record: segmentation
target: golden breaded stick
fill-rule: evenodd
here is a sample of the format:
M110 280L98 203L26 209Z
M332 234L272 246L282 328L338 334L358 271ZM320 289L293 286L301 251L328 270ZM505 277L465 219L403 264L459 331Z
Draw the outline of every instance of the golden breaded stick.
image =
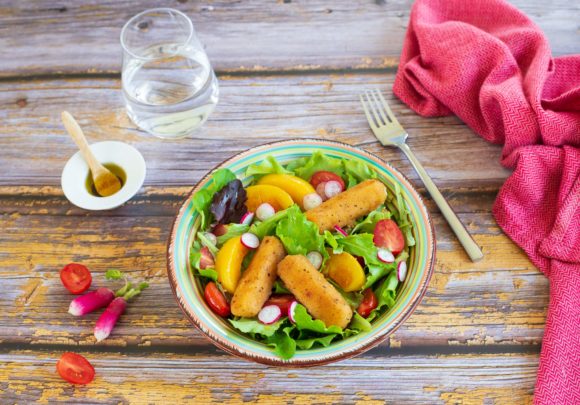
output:
M271 294L272 287L277 277L276 269L279 262L283 259L286 254L285 248L278 238L274 236L265 236L261 242L247 269L243 273L234 293L231 303L231 311L235 316L246 317L253 317L257 315Z
M333 325L345 328L349 323L353 315L353 311L349 305L339 292L325 279L324 275L315 268L305 256L301 255L288 255L278 265L278 274L286 286L315 319L319 319L324 322L327 327Z
M324 202L316 208L306 211L306 218L317 224L321 233L327 230L332 230L335 225L342 227L354 225L356 219L369 213L383 204L387 196L386 186L379 181L374 179L369 179L347 190Z

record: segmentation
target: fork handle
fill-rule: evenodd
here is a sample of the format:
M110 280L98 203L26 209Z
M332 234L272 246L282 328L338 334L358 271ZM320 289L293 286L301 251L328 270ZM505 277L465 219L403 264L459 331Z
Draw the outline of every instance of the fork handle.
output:
M405 154L420 177L431 196L437 205L470 258L474 262L481 260L483 257L483 253L459 219L419 161L406 143L402 143L397 145Z

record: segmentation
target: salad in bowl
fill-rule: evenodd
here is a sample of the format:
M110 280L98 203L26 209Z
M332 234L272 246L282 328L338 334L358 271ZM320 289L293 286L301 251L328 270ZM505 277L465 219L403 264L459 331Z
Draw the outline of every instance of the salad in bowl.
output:
M306 356L296 364L307 365L330 361L334 355L314 360L307 353L318 355L335 347L353 355L379 342L408 315L424 291L432 268L434 250L432 230L426 211L417 213L410 206L407 185L387 178L373 165L363 159L342 157L321 148L303 156L280 158L273 147L272 153L261 152L261 158L240 168L224 166L214 170L204 182L204 186L194 191L187 203L193 222L188 240L187 271L198 301L195 307L184 308L187 315L219 346L231 352L271 364L282 364ZM406 302L402 308L396 308L404 289ZM431 246L421 248L420 258L417 245L428 240ZM394 317L386 329L384 321L390 312ZM416 214L423 214L428 222L419 222ZM179 300L183 292L172 282ZM254 353L253 348L260 348L261 354Z

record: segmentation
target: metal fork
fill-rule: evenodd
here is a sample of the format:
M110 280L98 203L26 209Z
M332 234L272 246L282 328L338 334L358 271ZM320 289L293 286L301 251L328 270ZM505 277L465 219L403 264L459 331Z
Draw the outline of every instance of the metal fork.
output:
M384 98L379 90L366 91L364 95L360 95L360 99L368 121L371 128L377 139L385 146L397 146L407 157L420 177L428 191L437 205L472 261L478 261L483 258L483 253L466 229L432 180L406 143L408 135L404 128L398 122Z

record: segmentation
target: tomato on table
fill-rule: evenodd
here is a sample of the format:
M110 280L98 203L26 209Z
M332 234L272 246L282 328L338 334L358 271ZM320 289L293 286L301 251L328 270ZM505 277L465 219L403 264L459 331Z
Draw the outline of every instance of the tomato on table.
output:
M294 300L296 301L295 297L291 294L272 294L263 306L274 305L278 306L283 314L287 314L290 306Z
M378 302L376 296L370 288L366 288L363 293L363 299L358 308L357 307L357 312L364 318L368 317L373 310L378 306Z
M341 186L342 190L345 190L345 185L344 181L341 177L334 173L329 171L318 171L313 174L310 180L310 184L315 188L320 184L325 182L334 181L338 182Z
M223 317L226 317L230 315L230 306L228 302L223 294L214 282L209 282L206 286L204 292L204 296L206 301L212 310L217 314Z
M70 352L65 352L57 363L56 367L59 374L64 380L74 384L87 384L94 380L95 370L88 360L82 356L78 354Z
M374 232L373 241L376 246L388 249L396 256L404 250L405 242L404 237L400 229L397 225L396 222L391 219L385 219L377 222Z
M65 266L60 272L60 276L62 284L73 294L79 294L87 290L90 286L92 281L92 277L90 272L87 267L81 264L75 263L70 263Z

